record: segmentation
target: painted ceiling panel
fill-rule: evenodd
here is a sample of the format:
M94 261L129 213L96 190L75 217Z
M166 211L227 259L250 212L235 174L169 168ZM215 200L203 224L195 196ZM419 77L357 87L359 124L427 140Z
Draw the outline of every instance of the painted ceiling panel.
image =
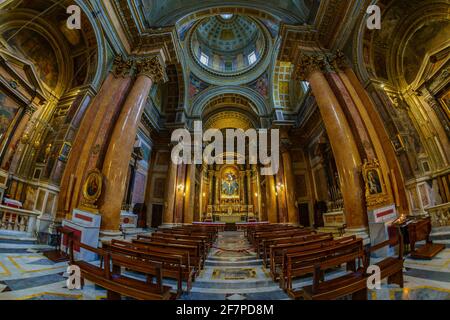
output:
M269 1L259 0L250 0L232 1L210 0L197 1L189 0L139 0L147 23L150 27L173 25L180 19L191 13L204 9L224 6L253 8L261 10L274 15L284 22L295 24L307 21L310 11L309 6L311 1L299 0L273 0Z

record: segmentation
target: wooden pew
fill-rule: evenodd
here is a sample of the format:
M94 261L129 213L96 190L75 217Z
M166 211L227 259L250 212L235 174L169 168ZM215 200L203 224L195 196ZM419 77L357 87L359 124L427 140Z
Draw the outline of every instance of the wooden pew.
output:
M375 264L380 268L381 274L381 279L387 278L389 284L394 283L398 285L403 289L404 283L403 273L404 259L403 255L404 245L403 235L398 228L397 231L396 236L389 239L376 245L370 246L366 251L366 263L369 267L370 264L371 254L372 253L386 246L395 247L393 246L398 246L398 257L387 257L380 261Z
M272 236L285 234L291 232L301 232L305 230L306 229L295 227L290 227L286 228L273 230L268 230L260 231L253 233L250 240L249 240L252 245L256 248L256 246L259 240L268 237Z
M343 240L334 240L332 236L328 235L326 236L295 243L283 243L275 245L270 247L269 251L270 263L270 273L274 281L280 280L280 287L284 289L286 284L286 264L287 266L286 255L288 254L310 250L320 249L321 248L332 245Z
M213 230L207 231L201 230L203 229L185 228L161 228L157 231L163 233L176 234L194 236L199 235L203 236L207 236L210 243L213 243L217 238L217 234L218 233Z
M192 280L195 275L195 270L190 265L189 253L181 250L171 250L156 248L150 248L146 245L144 245L117 240L112 240L112 242L108 244L104 244L107 250L112 253L121 254L134 257L143 258L161 263L162 269L162 274L163 278L173 279L177 281L177 295L180 296L183 291L182 283L186 280L187 286L187 292L189 292L192 285Z
M255 236L255 240L254 238L255 243L254 247L257 254L257 258L261 258L262 255L264 251L264 242L273 239L285 237L290 237L301 236L315 234L317 233L313 230L305 229L294 229L285 231L277 232L273 232L256 235Z
M171 252L174 250L180 250L176 252L184 251L189 253L190 265L194 268L196 276L200 272L202 264L202 257L198 246L192 245L186 245L177 243L173 243L166 240L162 241L156 241L148 239L135 239L131 243L145 245L152 248L158 248L162 250L167 250L167 252Z
M119 257L105 250L91 247L82 243L76 242L76 245L83 249L93 252L102 257L104 262L104 267L98 267L85 261L79 260L75 260L73 250L75 240L69 239L70 260L70 264L78 266L80 269L83 285L86 279L106 289L108 300L116 300L121 299L121 296L127 296L135 299L144 300L168 300L174 298L170 291L170 287L162 285L162 279L161 264L144 259L136 259L124 256ZM148 275L146 281L141 281L121 274L121 268L126 268L130 270L139 272ZM156 278L156 283L152 283L151 278ZM113 267L111 272L111 265Z
M288 225L275 225L277 226L272 226L269 228L267 227L260 229L259 228L248 232L247 238L252 245L254 245L255 239L257 236L270 233L287 231L288 230L301 229L300 227Z
M283 244L286 247L298 245L303 245L307 241L312 241L314 240L319 241L332 240L333 238L332 234L321 233L317 234L295 235L286 237L274 238L264 240L262 245L263 247L263 251L262 255L263 265L266 268L270 267L270 250L272 246L274 250L277 248L283 248Z
M207 257L208 252L208 248L203 239L195 239L190 236L187 237L170 234L153 234L149 236L143 236L139 235L137 239L140 240L146 240L152 242L160 242L178 244L192 246L197 246L198 248L201 259L201 263L200 268L202 269Z
M304 287L297 291L289 290L290 296L296 299L319 300L334 300L351 294L353 300L367 300L367 282L366 271L367 265L362 265L358 270L354 270L348 274L329 280L323 281L324 272L329 269L344 264L348 264L357 260L363 263L365 254L362 239L358 239L349 243L315 251L310 251L295 255L295 262L291 260L293 268L290 272L297 275L303 275L313 273L313 284Z
M353 249L356 246L361 246L361 250L363 250L362 240L358 239L354 236L352 236L330 241L332 242L320 242L306 246L302 248L291 250L293 249L284 249L283 251L282 268L280 276L280 286L289 293L292 289L293 279L307 274L307 273L303 267L304 262L311 256L317 256L321 258L326 258L335 254L336 250L345 250L349 248ZM356 271L356 266L355 261L347 261L347 270Z

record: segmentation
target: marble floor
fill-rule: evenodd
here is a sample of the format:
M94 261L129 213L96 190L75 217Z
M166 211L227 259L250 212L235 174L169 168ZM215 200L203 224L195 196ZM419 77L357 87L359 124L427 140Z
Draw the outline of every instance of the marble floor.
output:
M271 279L244 236L242 232L224 232L219 234L218 240L211 251L202 271L194 283L190 293L186 293L181 296L181 300L286 300L290 298ZM28 243L0 240L0 300L100 300L106 297L105 290L87 281L83 290L68 290L66 286L66 263L53 263L44 256L43 252L53 248L43 245ZM450 300L450 237L440 235L434 241L447 244L447 248L430 261L415 260L407 258L405 262L405 288L402 289L395 285L383 284L380 290L369 291L369 299L374 300ZM311 283L310 277L294 281L294 289ZM331 278L344 274L344 270L337 270L326 275ZM168 285L175 287L174 281L167 281Z

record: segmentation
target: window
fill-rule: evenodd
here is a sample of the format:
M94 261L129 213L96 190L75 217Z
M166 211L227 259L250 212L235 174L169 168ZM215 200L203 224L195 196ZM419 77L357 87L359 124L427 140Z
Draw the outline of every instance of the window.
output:
M257 59L256 60L256 55L254 51L248 55L248 58L249 64L253 64L255 63Z
M231 19L233 16L233 14L221 14L222 19L227 20Z
M200 61L201 63L207 66L209 61L209 57L206 54L202 53L201 52Z

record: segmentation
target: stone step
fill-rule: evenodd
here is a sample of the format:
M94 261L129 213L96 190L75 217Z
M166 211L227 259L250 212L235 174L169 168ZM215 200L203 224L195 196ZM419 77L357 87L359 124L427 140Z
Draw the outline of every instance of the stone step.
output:
M0 235L0 243L4 243L21 244L38 244L38 239L35 237L24 237L20 236L4 235Z
M237 267L252 266L256 266L261 265L261 260L255 260L235 261L217 261L206 260L205 263L205 267L218 267L216 266L225 267Z
M450 240L450 227L436 227L438 228L433 228L431 233L430 236L431 240Z
M252 289L271 288L272 291L274 286L279 286L270 279L260 279L252 280L254 279L246 280L219 280L205 279L197 278L195 282L193 282L193 286L196 290L194 291L203 291L200 289L216 289L220 290L235 289Z

